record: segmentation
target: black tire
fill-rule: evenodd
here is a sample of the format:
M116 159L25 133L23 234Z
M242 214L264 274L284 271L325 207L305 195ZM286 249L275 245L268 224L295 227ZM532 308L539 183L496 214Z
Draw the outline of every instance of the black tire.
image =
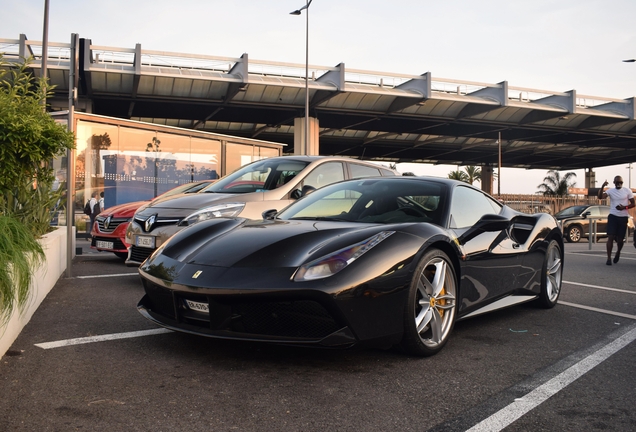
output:
M552 308L556 305L561 291L563 267L561 249L557 241L553 240L549 243L544 259L542 268L541 283L541 289L537 303L540 306L547 309Z
M123 260L127 259L128 257L128 253L126 252L114 252L115 255L119 258Z
M436 249L431 249L424 254L417 267L409 289L408 298L404 315L404 334L400 346L406 353L416 356L431 356L440 351L447 342L455 322L458 285L455 270L452 262L443 251Z
M574 243L579 242L582 236L582 227L579 225L573 225L568 228L566 238L569 242L573 242Z

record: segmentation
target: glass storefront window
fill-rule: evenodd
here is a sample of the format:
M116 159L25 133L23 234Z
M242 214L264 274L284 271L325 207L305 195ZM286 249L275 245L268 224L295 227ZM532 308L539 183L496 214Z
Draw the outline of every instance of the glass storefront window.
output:
M190 181L194 181L212 179L218 179L221 175L221 158L222 146L220 141L209 139L193 138L191 139L190 162L191 177Z
M226 173L228 174L233 172L242 166L261 158L259 155L255 159L254 151L254 147L250 145L238 144L228 142L226 145Z
M105 173L104 157L112 152L117 152L119 145L119 134L117 126L83 121L78 120L76 128L75 173L75 207L83 209L86 202L92 196L93 192L103 193Z
M130 202L149 200L179 185L202 180L217 179L254 160L279 156L283 147L274 143L271 147L256 145L257 141L246 140L241 144L241 138L235 138L235 142L223 142L228 137L209 134L205 135L184 129L170 128L84 114L77 114L75 131L76 135L75 166L75 216L78 233L90 232L89 219L83 212L86 203L96 192L98 200L103 193L103 209ZM57 182L53 187L60 187L66 178L64 157L54 162Z

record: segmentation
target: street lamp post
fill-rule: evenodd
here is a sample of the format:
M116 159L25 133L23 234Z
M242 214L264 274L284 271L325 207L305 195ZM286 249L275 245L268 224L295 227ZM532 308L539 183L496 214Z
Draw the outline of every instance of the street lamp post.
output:
M41 66L41 75L44 79L44 109L46 112L46 94L48 86L46 81L47 77L47 71L48 49L48 38L49 4L49 0L45 0L44 12L43 33L42 49Z
M297 10L289 13L295 15L301 15L302 10L306 10L306 51L305 74L305 132L304 153L306 156L309 152L309 95L308 82L309 78L308 69L308 64L309 56L308 58L309 48L308 38L309 34L309 6L313 0L306 0L306 5Z

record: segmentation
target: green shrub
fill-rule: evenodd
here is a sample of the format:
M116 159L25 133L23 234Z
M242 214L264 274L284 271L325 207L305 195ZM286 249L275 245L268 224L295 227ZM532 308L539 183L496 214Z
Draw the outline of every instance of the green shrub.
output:
M34 79L29 72L29 59L18 65L9 65L0 53L0 174L0 214L11 215L24 222L37 238L49 230L52 209L61 197L62 191L52 191L54 177L50 162L55 158L64 155L68 149L74 147L74 135L65 127L57 123L43 108L47 93L44 79Z
M52 160L65 154L67 150L74 147L74 135L64 126L59 124L46 112L44 103L48 94L45 80L34 78L29 72L29 60L17 64L8 64L0 52L0 323L7 319L15 306L22 307L29 297L31 277L45 257L37 239L50 230L51 211L61 200L63 191L52 190L54 177L51 165Z
M15 306L23 307L29 297L31 278L33 272L43 261L45 256L41 246L26 225L13 217L0 215L0 264L0 324L7 320Z

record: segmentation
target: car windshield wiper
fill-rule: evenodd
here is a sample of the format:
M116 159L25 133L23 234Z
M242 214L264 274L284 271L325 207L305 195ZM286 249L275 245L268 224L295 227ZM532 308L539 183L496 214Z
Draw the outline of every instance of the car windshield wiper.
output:
M342 221L351 222L351 220L343 218L333 217L315 216L313 216L308 217L293 217L288 220L307 220L326 221Z

